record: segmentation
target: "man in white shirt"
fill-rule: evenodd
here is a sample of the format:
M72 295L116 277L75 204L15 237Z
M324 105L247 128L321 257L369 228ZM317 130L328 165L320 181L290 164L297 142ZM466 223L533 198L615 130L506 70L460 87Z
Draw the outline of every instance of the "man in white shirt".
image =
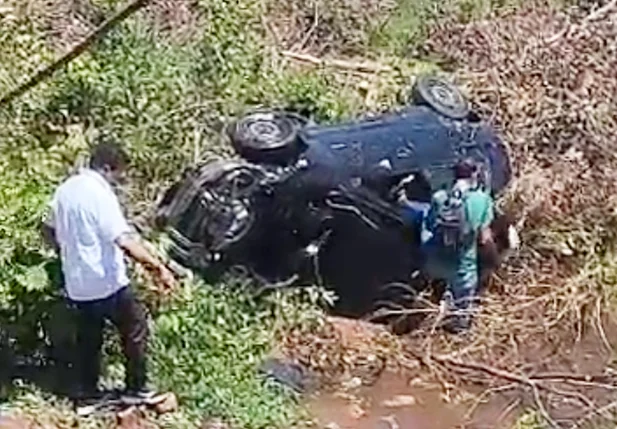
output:
M91 155L89 167L72 176L59 186L52 199L50 214L43 227L44 236L59 254L62 265L66 295L69 301L77 308L79 319L77 344L80 355L76 360L80 389L79 396L82 400L101 397L97 387L99 375L104 322L109 319L119 331L127 363L125 400L139 402L157 399L155 393L147 389L146 352L148 329L145 310L136 299L130 287L124 255L129 256L149 269L165 290L175 287L175 278L165 265L151 255L135 237L124 216L113 188L122 178L128 164L128 158L125 152L114 143L101 143L95 147Z

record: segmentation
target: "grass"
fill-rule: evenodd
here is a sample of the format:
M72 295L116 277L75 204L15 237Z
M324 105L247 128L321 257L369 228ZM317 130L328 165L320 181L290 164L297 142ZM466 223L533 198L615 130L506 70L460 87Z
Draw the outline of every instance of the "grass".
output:
M323 123L351 118L367 110L380 110L401 102L410 79L417 71L435 67L412 56L427 34L431 21L448 13L460 13L469 19L486 16L489 11L518 3L514 0L450 0L444 3L426 0L398 0L395 10L381 27L371 30L368 56L393 65L395 72L381 76L361 76L325 68L301 69L274 56L261 20L265 0L198 0L195 6L203 18L195 37L180 44L154 33L137 14L60 72L0 111L0 327L10 333L22 353L44 351L56 331L65 329L51 323L63 311L58 291L58 267L56 259L43 245L36 229L55 186L68 174L76 159L84 156L95 137L106 133L124 143L133 158L132 184L121 197L127 202L131 219L146 214L159 194L186 166L196 161L206 150L229 151L221 143L221 129L230 118L260 105L301 109ZM161 388L175 390L181 401L180 412L157 420L163 428L196 428L204 417L219 417L245 429L285 427L306 417L291 395L257 377L256 367L275 344L276 334L291 324L310 321L319 316L314 302L289 293L256 302L242 292L242 284L232 280L216 286L190 282L171 300L158 307L150 294L143 294L153 311L152 378ZM0 92L4 93L42 64L50 61L54 54L37 23L36 11L26 16L0 6ZM78 419L65 402L31 385L18 384L11 390L7 409L21 411L63 428L74 427L93 428L106 427L106 419ZM107 343L108 380L121 380L122 370L117 343ZM118 0L95 0L107 14L124 3ZM365 97L358 83L368 83L371 97ZM135 275L142 292L148 280ZM535 427L525 419L520 429ZM13 6L16 1L6 1L2 5Z
M180 402L180 411L155 419L160 427L179 428L196 428L205 418L219 418L237 427L250 428L265 428L284 427L291 423L299 424L308 418L292 393L258 376L258 366L272 349L276 335L288 324L311 323L320 315L312 301L295 293L285 293L255 301L245 289L250 283L229 280L225 285L210 286L197 281L188 281L157 312L152 321L154 334L150 344L150 363L152 381L161 389L175 392ZM52 424L61 429L72 427L94 428L105 427L114 417L106 414L89 418L78 417L67 402L32 385L17 384L8 403L3 407L5 411L24 413L40 424ZM108 343L104 381L108 385L122 381L123 372L117 343Z
M516 422L513 429L544 429L548 427L544 422L543 418L535 411L530 410L524 413Z
M132 218L146 211L166 185L206 150L224 150L220 145L220 128L230 117L257 106L281 106L305 109L318 120L331 121L361 111L363 101L356 88L329 70L292 70L269 63L263 53L263 31L258 18L262 4L253 0L234 1L200 1L196 7L209 17L195 38L181 45L152 33L137 16L128 20L94 47L56 75L0 111L0 257L0 323L13 339L17 351L31 355L68 340L70 325L56 323L66 316L59 293L57 260L43 245L37 229L53 189L70 171L76 160L85 155L96 135L112 135L125 145L133 160L132 183L123 196ZM154 383L179 395L182 411L158 420L161 427L194 428L207 416L218 417L245 429L284 427L305 417L291 395L259 378L256 367L274 346L276 332L310 314L315 305L290 296L276 296L271 300L254 302L231 281L221 285L188 284L174 299L157 308L149 294L143 294L153 311L152 367ZM36 16L12 15L10 11L1 16L3 24L0 28L0 92L5 92L54 55L37 27ZM66 402L36 386L18 383L9 392L10 400L3 406L61 427L106 428L106 419L78 419ZM106 343L107 380L120 380L123 371L117 342ZM108 11L118 6L119 2L97 2ZM137 274L141 289L148 282Z

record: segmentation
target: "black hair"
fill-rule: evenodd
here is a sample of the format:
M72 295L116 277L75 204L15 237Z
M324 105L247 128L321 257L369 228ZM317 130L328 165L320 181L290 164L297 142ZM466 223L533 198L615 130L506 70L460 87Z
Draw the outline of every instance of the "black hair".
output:
M456 179L469 179L473 177L477 170L477 166L473 159L469 158L466 158L459 161L454 167L454 173Z
M90 168L95 169L101 169L107 165L113 170L123 169L128 165L129 161L128 155L120 145L113 141L101 141L92 149L90 159Z

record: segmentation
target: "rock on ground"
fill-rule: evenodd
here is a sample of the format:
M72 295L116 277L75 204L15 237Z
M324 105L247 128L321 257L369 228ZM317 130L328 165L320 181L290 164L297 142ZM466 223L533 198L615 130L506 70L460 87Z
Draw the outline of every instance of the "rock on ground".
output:
M26 420L22 418L12 417L0 417L0 429L30 429L35 427L32 422Z

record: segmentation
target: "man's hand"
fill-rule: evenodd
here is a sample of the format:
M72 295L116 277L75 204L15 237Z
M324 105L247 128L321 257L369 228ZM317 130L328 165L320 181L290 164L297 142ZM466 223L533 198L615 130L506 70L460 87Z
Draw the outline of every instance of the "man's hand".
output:
M60 253L60 248L58 243L56 239L55 231L53 227L47 223L43 222L40 227L43 238L45 243L53 249L58 256Z
M157 281L163 286L163 292L165 293L177 286L177 282L172 272L161 262L150 253L138 240L127 234L120 236L117 240L117 244L133 259L153 272Z
M178 287L178 283L173 273L165 266L161 266L156 272L156 276L158 281L163 287L163 293L166 293Z
M479 239L480 245L484 246L490 244L494 241L493 237L493 233L489 225L485 227L480 230Z

